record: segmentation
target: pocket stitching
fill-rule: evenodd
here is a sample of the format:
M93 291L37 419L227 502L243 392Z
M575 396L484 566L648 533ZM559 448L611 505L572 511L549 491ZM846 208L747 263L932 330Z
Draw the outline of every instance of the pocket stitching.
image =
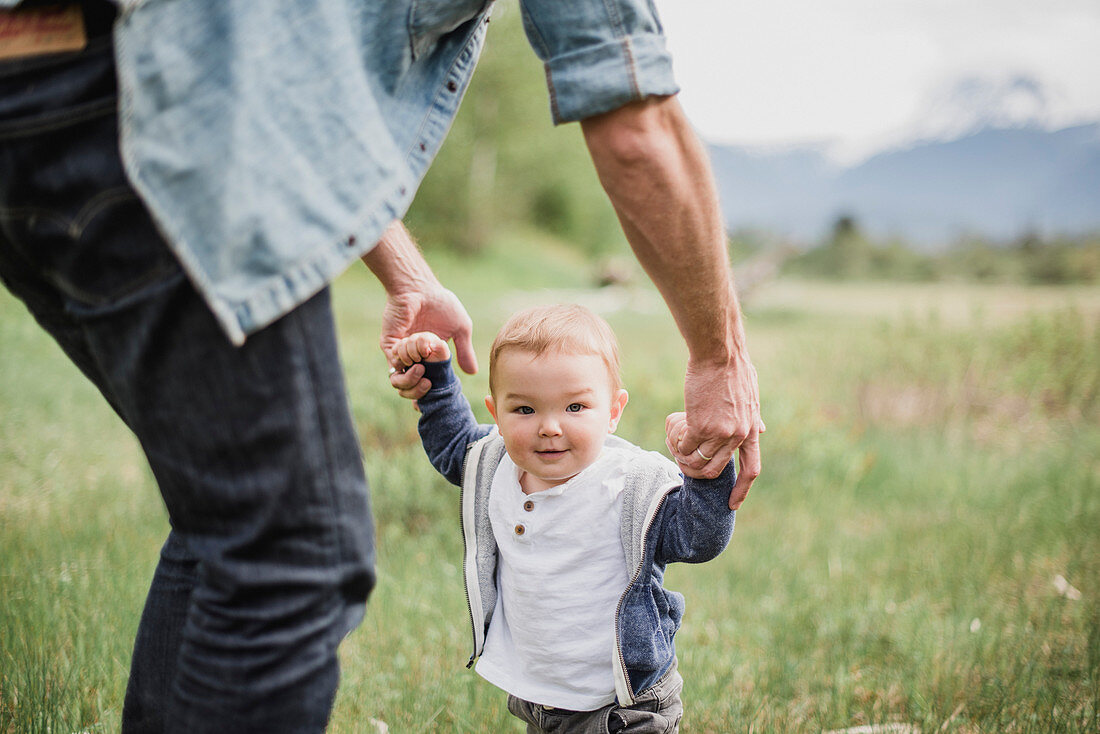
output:
M112 97L69 108L63 114L49 113L29 118L0 123L0 139L13 139L51 132L88 121L114 112L117 107L117 97Z
M71 236L75 239L79 238L87 227L96 217L115 204L136 199L137 197L133 190L127 186L120 186L97 193L78 212L69 225L68 230Z
M94 309L109 306L141 292L178 269L178 263L170 253L142 274L112 289L106 294L90 292L62 277L52 268L44 268L41 272L62 294L81 303L85 307ZM60 225L75 240L94 217L106 210L109 205L122 201L137 198L132 189L125 187L115 187L93 197L80 211L76 219L70 219L52 209L28 206L0 209L0 221L24 221L31 226L33 217L49 218Z
M0 209L0 220L7 221L14 221L25 220L29 222L34 217L44 217L52 219L62 227L67 230L71 228L73 221L54 210L42 207L22 206Z

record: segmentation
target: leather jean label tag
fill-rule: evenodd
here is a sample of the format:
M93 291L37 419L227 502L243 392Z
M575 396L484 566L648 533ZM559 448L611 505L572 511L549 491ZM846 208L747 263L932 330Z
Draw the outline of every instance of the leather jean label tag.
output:
M0 60L22 58L54 53L78 51L84 49L87 42L83 14L79 5L75 4L0 10Z

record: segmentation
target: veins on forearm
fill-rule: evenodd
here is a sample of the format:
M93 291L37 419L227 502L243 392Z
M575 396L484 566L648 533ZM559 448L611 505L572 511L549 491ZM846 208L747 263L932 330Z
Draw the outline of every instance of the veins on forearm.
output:
M438 282L420 251L415 241L402 223L398 220L391 224L374 248L363 255L361 259L380 281L387 292L392 296L405 292L425 290L425 286L434 284Z

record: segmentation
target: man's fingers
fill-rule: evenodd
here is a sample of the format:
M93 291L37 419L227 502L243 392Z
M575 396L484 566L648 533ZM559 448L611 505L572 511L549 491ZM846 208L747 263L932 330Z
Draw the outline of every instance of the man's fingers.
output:
M389 375L391 386L398 390L399 396L415 401L427 394L431 387L431 381L424 377L425 368L422 363L417 362L409 366L402 371L396 371Z
M739 508L747 496L752 484L761 472L761 462L759 442L759 434L755 431L739 446L739 473L729 499L729 508L735 510Z
M699 478L713 478L719 475L724 467L731 457L736 446L735 441L727 438L723 439L706 438L693 431L685 422L678 446L678 452L682 461L690 466L694 472L691 476Z
M694 478L713 479L720 475L732 457L733 451L725 445L716 450L713 456L703 454L710 458L705 460L698 450L694 451L687 455L679 455L678 460L686 475Z
M731 441L721 442L710 440L700 443L698 439L692 437L690 430L685 423L681 428L678 442L672 448L674 456L686 475L694 478L713 479L720 475L727 464L732 458L735 446Z
M471 332L467 330L454 335L453 339L455 350L455 356L458 366L467 374L476 374L478 370L478 364L472 342Z
M402 388L398 390L398 394L402 397L416 401L423 397L430 390L431 382L426 379L422 379L409 388Z
M389 377L391 385L400 391L414 388L423 378L425 369L422 364L417 363L410 366L403 371L399 371L392 373Z
M713 478L719 475L732 455L733 447L722 440L705 439L689 429L685 412L676 412L666 417L666 446L685 474L694 478Z
M414 388L399 391L399 395L404 398L410 399L416 401L423 397L430 389L431 384L429 380L423 379ZM413 406L415 407L419 410L418 406Z

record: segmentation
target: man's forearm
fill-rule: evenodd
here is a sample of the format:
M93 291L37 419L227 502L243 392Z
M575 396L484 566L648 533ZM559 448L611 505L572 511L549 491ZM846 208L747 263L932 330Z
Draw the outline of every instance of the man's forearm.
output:
M400 220L396 220L387 229L375 247L362 256L362 260L378 279L388 293L392 295L412 291L425 291L429 286L438 288L439 282L422 255L411 235Z
M737 453L741 471L731 491L728 507L737 509L760 470L759 433L762 429L756 375L747 351L741 314L734 287L716 189L706 152L673 96L633 103L582 122L583 132L602 184L613 205L636 256L664 298L690 351L685 377L685 423L668 448L686 476L714 479Z
M582 128L598 173L638 260L659 289L687 343L692 359L701 362L729 360L745 353L744 334L727 252L727 246L713 177L705 150L674 98L652 98L582 122Z

